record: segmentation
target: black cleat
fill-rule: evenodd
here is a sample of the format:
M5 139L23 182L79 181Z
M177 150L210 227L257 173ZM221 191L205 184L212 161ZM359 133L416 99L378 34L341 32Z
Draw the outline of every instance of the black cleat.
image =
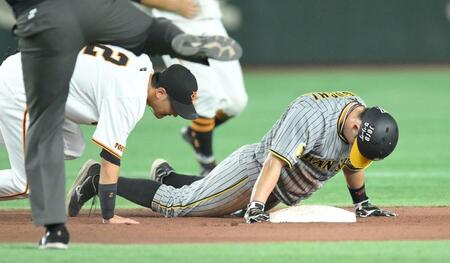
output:
M187 143L193 148L196 153L199 146L199 143L197 139L195 138L194 133L190 128L191 127L183 127L181 130L181 135L183 140Z
M205 163L199 162L200 164L201 169L200 171L200 175L204 177L206 176L217 166L215 161L214 161L210 163Z
M216 164L214 156L206 156L200 153L198 149L200 144L198 140L195 136L195 132L190 129L190 127L183 127L181 130L181 135L183 140L191 146L195 152L195 155L198 162L200 166L200 175L203 176L207 176L216 166Z
M47 230L46 232L40 241L39 240L38 247L41 249L66 249L68 248L69 238L69 232L68 232L66 227L63 225L62 227L49 231Z
M162 159L156 159L153 163L150 172L150 179L151 179L160 183L163 183L164 178L170 175L174 170L167 162L166 160Z
M97 187L94 182L95 178L100 175L101 164L93 160L88 160L83 166L80 170L72 186L71 187L67 196L67 212L68 216L72 217L76 217L79 213L83 205L89 200L96 195L98 191Z
M187 34L180 34L173 39L171 43L174 50L180 54L184 56L192 56L205 57L221 61L227 61L238 60L242 55L242 49L240 45L233 39L229 37L216 35L214 36L199 36Z

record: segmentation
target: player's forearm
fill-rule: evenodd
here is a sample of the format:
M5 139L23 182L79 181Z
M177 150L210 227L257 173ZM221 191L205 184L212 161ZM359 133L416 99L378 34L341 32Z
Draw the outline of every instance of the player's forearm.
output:
M120 167L106 160L102 159L101 163L100 176L99 183L102 184L115 184L117 183L120 172Z
M344 168L344 170L343 170L346 180L348 188L353 189L357 189L361 188L364 184L365 182L365 174L364 170L353 171L349 169Z
M265 161L257 181L253 189L252 195L250 200L251 202L256 201L260 202L265 203L276 185L280 175L284 162L271 154L269 154Z
M365 174L364 170L355 171L345 168L344 169L344 173L346 178L347 184L352 200L355 205L359 204L368 200L368 197L365 190L365 184L364 180Z

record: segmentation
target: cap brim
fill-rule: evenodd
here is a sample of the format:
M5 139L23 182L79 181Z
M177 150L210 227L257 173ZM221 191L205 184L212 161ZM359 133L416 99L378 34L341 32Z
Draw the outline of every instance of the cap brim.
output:
M358 169L364 169L368 167L371 163L373 161L365 157L360 153L357 143L357 139L356 138L351 149L350 156L350 161L353 167L357 168Z
M193 104L186 104L180 103L172 99L171 100L172 106L177 114L178 115L185 119L192 120L197 119L198 117L198 115Z

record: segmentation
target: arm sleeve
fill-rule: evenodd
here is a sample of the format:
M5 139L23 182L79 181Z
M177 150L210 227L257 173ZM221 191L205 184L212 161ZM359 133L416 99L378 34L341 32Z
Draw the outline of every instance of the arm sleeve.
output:
M315 109L307 107L298 107L292 109L285 114L284 118L281 119L278 128L274 129L275 133L269 149L273 154L287 163L290 168L297 163L298 158L310 151L311 151L319 135L323 132L324 120L321 112L319 112Z
M99 120L95 131L92 138L93 142L98 145L110 154L120 160L124 151L125 151L126 141L130 133L134 128L136 124L142 116L143 112L139 108L140 104L138 98L118 98L113 99L107 99L103 100L100 109Z

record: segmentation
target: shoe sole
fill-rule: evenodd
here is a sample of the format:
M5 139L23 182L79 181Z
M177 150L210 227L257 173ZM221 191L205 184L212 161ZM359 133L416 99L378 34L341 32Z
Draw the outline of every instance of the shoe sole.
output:
M99 163L93 160L88 160L81 168L79 171L77 176L68 193L66 197L66 212L68 216L73 217L75 217L79 214L70 214L69 211L70 200L72 196L76 189L76 187L79 183L85 179L88 174L88 171L91 166Z
M68 249L68 245L64 243L56 242L52 242L54 243L48 243L44 245L39 245L39 249L62 249L60 250L64 249L64 250Z
M185 56L200 55L204 55L209 58L221 61L227 61L238 60L242 55L242 49L240 45L233 39L228 37L222 36L198 36L186 34L182 34L175 37L172 42L172 48L180 54Z
M161 183L160 178L156 178L156 171L157 167L161 165L163 163L167 163L167 161L163 159L159 158L161 159L156 159L152 164L151 169L149 175L150 179L158 182Z

